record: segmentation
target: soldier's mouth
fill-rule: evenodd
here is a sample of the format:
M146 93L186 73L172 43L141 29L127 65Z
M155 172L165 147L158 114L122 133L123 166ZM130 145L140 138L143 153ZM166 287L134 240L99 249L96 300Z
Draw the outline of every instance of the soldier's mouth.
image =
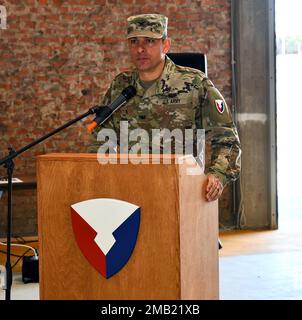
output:
M138 57L140 58L137 58L137 61L141 62L139 61L146 61L150 59L146 57Z

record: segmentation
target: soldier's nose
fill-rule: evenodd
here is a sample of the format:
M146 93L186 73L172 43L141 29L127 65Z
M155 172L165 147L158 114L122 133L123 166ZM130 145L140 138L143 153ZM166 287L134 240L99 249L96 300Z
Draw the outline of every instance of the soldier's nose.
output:
M142 46L138 46L137 51L139 53L145 52L144 51L144 47Z

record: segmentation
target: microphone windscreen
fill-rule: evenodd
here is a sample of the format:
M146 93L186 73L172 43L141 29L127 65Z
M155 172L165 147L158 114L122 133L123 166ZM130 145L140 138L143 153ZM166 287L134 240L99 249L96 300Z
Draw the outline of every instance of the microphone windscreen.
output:
M122 91L122 95L128 100L135 96L136 94L136 89L135 87L130 85L131 86L129 86Z

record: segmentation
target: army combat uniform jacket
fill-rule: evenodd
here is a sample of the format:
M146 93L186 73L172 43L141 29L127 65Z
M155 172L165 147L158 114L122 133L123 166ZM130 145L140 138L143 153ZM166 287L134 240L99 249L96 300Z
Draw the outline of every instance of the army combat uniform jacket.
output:
M177 129L204 129L206 141L210 143L212 151L209 165L205 168L207 173L213 174L219 178L223 185L237 178L240 170L240 144L238 134L229 110L221 94L203 72L190 68L176 65L166 56L165 66L161 76L148 89L144 89L140 82L137 70L121 73L114 79L102 102L107 105L117 98L127 86L132 85L137 89L137 95L115 112L109 120L98 129L105 127L113 129L119 136L120 121L128 121L129 131L138 128L144 129L150 133L152 129L159 129L166 128L170 130ZM88 152L97 152L100 143L96 140L98 130L95 130L93 142Z

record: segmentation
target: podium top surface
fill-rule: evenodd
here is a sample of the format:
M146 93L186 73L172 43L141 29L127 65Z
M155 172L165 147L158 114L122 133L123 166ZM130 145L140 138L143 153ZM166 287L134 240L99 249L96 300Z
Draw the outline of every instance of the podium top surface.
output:
M74 159L83 160L94 160L94 162L97 158L97 154L93 153L47 153L49 154L39 155L37 156L37 160L42 161L52 161L56 160L60 161L69 160L76 160Z
M172 163L179 161L178 163L181 163L181 159L189 159L195 161L193 155L168 154L139 154L141 155L133 154L119 154L121 153L107 155L103 154L91 153L51 153L37 156L37 161L94 161L104 159L118 159L141 160L145 160L149 159L151 163L154 159L163 161L172 159L171 160Z

